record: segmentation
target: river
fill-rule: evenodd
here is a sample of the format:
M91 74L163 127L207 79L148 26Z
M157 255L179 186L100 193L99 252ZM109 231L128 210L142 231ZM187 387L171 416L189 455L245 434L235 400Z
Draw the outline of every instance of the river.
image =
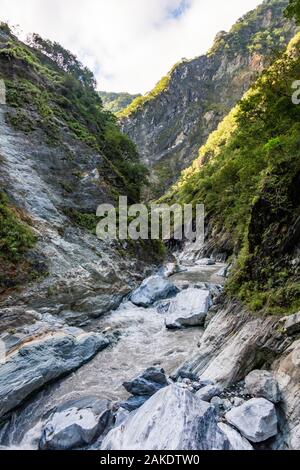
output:
M151 366L160 366L169 374L177 368L197 351L198 344L203 332L203 328L193 328L171 331L166 329L164 315L157 312L155 308L144 309L134 306L131 302L125 301L117 310L108 314L93 322L90 329L119 337L118 341L107 349L98 354L94 359L69 376L47 387L35 395L12 414L11 420L0 431L0 444L11 448L26 449L37 449L42 426L46 415L56 406L72 399L77 399L86 396L95 396L101 398L106 398L114 402L122 400L128 396L122 385L124 381L129 380ZM219 263L212 266L188 266L186 271L175 275L170 278L178 287L185 283L191 286L198 282L205 282L222 284L225 280L216 275L224 265Z

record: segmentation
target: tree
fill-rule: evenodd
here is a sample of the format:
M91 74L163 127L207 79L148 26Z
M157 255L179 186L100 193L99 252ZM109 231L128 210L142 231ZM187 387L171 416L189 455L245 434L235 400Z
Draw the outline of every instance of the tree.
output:
M288 7L286 8L285 13L288 18L295 18L296 22L299 24L300 24L300 0L290 0L289 3Z
M51 42L50 40L46 40L37 34L33 34L28 38L28 42L30 46L35 48L43 53L57 64L61 68L81 82L85 87L95 89L96 85L96 81L94 76L92 72L79 61L76 56L56 42Z

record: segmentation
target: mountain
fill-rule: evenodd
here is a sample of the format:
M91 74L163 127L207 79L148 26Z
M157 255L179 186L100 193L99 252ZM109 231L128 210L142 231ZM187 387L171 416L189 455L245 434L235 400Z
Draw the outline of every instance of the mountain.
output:
M141 187L147 180L147 170L139 161L135 146L118 128L114 115L103 110L100 98L95 90L95 81L92 73L81 65L75 57L56 43L52 43L34 35L29 46L16 38L5 24L0 25L0 69L6 92L6 105L0 105L0 153L0 293L4 302L25 303L32 307L61 305L62 310L84 311L87 303L90 316L109 308L129 290L128 281L133 282L143 264L142 258L134 268L134 259L141 257L147 252L137 245L127 247L127 255L122 245L102 242L96 238L96 208L103 203L115 203L119 195L127 195L130 202L139 202ZM18 288L13 301L9 296L9 291Z
M244 302L250 310L277 315L297 312L300 308L300 196L299 192L300 174L300 106L292 102L294 77L300 77L300 32L291 41L286 53L267 69L239 103L222 122L200 150L199 156L190 168L185 171L164 201L180 203L205 204L207 219L207 236L206 255L218 255L231 260L234 267L227 285L227 294Z
M98 91L99 95L102 101L104 108L113 113L117 113L125 109L131 104L133 100L141 96L141 95L137 94L133 95L128 93L116 93L112 92Z
M133 101L129 107L119 114L123 131L136 143L142 161L151 167L156 183L156 195L161 195L168 186L176 180L182 170L188 166L197 155L199 147L205 142L209 135L243 95L253 81L262 71L276 53L283 51L296 30L294 23L283 18L283 11L287 4L287 0L266 0L261 6L247 14L234 25L229 33L223 32L219 33L211 49L206 55L190 60L185 60L175 65L167 76L162 79L150 93Z

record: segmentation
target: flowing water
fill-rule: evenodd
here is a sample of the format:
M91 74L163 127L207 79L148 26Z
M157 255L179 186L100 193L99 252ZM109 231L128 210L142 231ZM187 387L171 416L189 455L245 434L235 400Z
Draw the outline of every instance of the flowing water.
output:
M194 354L203 332L202 328L192 328L183 330L171 331L167 330L164 323L165 319L163 314L159 314L155 308L146 309L136 307L130 302L125 302L115 311L94 322L91 329L96 331L120 334L119 341L107 349L99 353L94 359L66 378L42 390L12 415L11 421L0 430L0 443L11 448L36 449L45 417L54 407L72 399L76 399L89 395L116 401L122 400L128 396L122 385L124 381L129 380L151 366L158 366L164 368L166 372L170 373ZM176 284L202 282L222 283L223 279L216 275L223 265L219 264L212 266L194 266L187 268L186 272L177 274L170 279Z

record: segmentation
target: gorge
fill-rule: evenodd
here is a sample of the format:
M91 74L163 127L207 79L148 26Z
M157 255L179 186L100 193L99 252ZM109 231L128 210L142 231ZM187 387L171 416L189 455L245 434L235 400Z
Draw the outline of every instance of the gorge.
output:
M300 314L300 196L300 108L292 102L293 84L300 76L300 36L292 15L285 17L288 0L267 0L239 21L229 33L220 33L208 55L177 64L152 92L131 102L117 117L103 108L92 74L71 52L35 34L25 45L3 22L0 26L0 73L6 89L6 103L0 105L0 440L1 450L246 450L300 450ZM99 240L96 235L96 208L102 204L115 204L125 194L130 204L153 201L170 204L206 204L205 245L195 252L188 242L152 240Z

